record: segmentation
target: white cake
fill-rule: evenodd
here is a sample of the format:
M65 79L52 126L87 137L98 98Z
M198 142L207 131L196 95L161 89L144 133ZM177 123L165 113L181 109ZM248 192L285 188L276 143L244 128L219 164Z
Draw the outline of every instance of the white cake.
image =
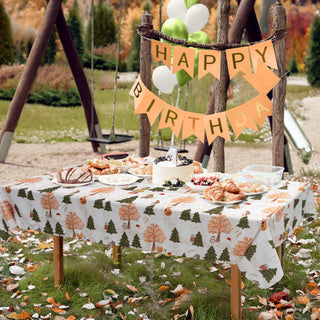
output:
M161 161L153 164L152 182L153 184L161 186L165 184L165 182L170 180L177 179L186 182L190 181L191 177L193 173L193 167L192 160L190 160L190 163L181 165L182 164L178 165L174 164L172 161L164 160L166 161Z

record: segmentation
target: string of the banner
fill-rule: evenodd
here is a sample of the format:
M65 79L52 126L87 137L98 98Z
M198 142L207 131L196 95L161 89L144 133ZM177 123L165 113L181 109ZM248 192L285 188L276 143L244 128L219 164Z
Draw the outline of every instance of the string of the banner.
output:
M286 35L287 28L283 29L276 30L267 38L260 41L253 42L244 44L236 44L238 43L230 44L208 44L189 42L183 39L180 39L169 36L159 31L153 29L153 25L149 24L141 24L137 26L137 31L140 37L146 40L152 41L150 40L152 39L156 40L163 39L174 44L181 45L185 47L191 47L203 49L213 49L221 51L224 51L228 49L232 49L242 47L251 46L262 42L271 40L273 42L282 38Z

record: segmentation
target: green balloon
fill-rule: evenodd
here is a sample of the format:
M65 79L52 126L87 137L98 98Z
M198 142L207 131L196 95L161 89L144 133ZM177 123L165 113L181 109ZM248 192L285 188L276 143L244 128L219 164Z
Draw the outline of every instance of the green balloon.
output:
M189 39L188 38L188 32L187 28L183 22L182 20L175 18L170 18L165 21L162 26L161 31L163 33L169 36L180 39L185 40ZM163 41L171 44L173 44L169 42L164 40Z
M184 2L186 6L188 9L193 5L199 2L197 1L199 0L184 0Z
M207 44L211 43L211 40L209 36L205 32L201 31L196 32L188 35L188 42L200 43ZM184 70L179 70L176 74L177 79L179 87L180 86L184 86L187 82L191 80L193 78ZM195 48L196 52L194 66L194 77L198 75L198 56L199 58L198 51L200 50Z

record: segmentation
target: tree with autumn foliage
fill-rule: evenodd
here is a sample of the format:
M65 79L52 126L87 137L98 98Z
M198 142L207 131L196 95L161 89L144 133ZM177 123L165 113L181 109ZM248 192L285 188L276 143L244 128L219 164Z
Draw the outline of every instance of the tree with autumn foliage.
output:
M230 234L233 229L233 228L229 219L224 215L218 215L216 216L212 216L211 219L208 224L208 232L213 234L216 233L217 233L217 235L216 242L220 242L220 237L221 233L226 233Z
M59 206L60 206L58 202L53 193L46 193L42 195L41 200L41 204L43 209L49 210L49 217L52 217L52 209L58 210Z
M120 209L119 210L119 216L121 220L128 221L127 226L128 229L130 229L130 221L133 220L138 221L140 217L139 211L133 203L130 203L126 204L122 204Z
M0 65L5 64L12 64L14 61L14 50L11 25L10 19L6 12L2 3L1 1L0 3Z
M8 221L12 219L15 220L15 212L14 208L10 202L6 200L5 200L1 202L1 208L3 216L6 221Z
M75 230L81 230L84 228L84 224L79 216L74 212L69 212L65 220L65 225L67 229L72 230L73 234L73 238L75 238L76 237Z
M165 241L166 237L163 231L158 225L158 224L151 223L150 226L148 226L144 233L144 239L146 242L150 242L152 243L152 247L151 251L154 251L156 247L156 242L158 242L162 243Z
M306 60L307 79L311 86L316 87L320 87L320 15L319 11L317 11L311 23L310 36Z

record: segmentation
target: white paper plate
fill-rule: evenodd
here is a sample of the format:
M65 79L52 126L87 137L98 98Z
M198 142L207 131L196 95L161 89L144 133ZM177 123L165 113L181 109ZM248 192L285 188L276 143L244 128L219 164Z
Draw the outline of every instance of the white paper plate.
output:
M146 175L134 173L130 168L128 171L128 173L129 173L137 177L142 178L149 178L153 176L151 175Z
M266 192L268 189L267 187L264 187L262 191L253 193L244 193L246 197L247 196L253 196L261 194Z
M89 182L77 183L73 184L67 183L62 183L58 182L56 178L53 178L52 182L60 186L68 188L73 187L78 187L87 185L91 184L94 180L93 180Z
M110 185L114 185L118 186L131 184L137 181L138 179L138 177L133 175L127 174L115 174L111 175L108 175L100 176L98 179L101 183Z
M209 187L209 186L196 185L191 182L187 182L185 185L189 187L190 189L200 192L204 192L205 189Z

